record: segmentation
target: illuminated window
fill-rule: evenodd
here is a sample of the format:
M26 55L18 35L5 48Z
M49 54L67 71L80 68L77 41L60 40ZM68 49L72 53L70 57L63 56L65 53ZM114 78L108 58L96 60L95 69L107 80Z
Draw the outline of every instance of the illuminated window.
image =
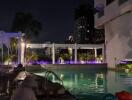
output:
M89 33L89 30L86 31Z
M85 28L85 26L79 26L79 30L81 28Z
M82 26L79 26L79 28L82 28Z

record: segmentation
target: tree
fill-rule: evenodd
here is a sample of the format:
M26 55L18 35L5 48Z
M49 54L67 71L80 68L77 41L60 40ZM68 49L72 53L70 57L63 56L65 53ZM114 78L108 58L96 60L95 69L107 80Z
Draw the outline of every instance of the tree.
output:
M16 32L22 31L20 32L25 33L25 36L22 38L25 39L26 42L30 41L33 36L35 36L35 37L39 35L39 33L42 29L42 24L38 21L35 19L34 18L34 17L31 13L17 12L13 21L11 31ZM14 53L17 57L17 47L18 43L17 45L17 40L16 38L12 38L11 41L11 50L10 48L11 52L11 55L14 55ZM37 59L36 54L32 53L28 55L25 56L29 56L25 58Z
M28 63L33 61L37 61L38 57L38 55L34 52L32 50L32 52L29 50L27 50L26 55L26 62Z
M32 36L38 36L40 31L42 30L42 24L38 21L35 19L34 18L32 14L31 13L17 12L14 19L12 26L12 29L11 30L16 32L21 31L22 33L26 33L26 37L27 39L31 39Z
M18 46L17 48L18 44L18 39L16 38L11 38L10 41L10 53L13 54L17 54L17 52Z

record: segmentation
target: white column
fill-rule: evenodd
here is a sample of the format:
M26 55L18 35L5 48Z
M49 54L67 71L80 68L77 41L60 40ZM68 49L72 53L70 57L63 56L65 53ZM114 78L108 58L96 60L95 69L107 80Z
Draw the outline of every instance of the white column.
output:
M97 57L97 50L98 49L94 48L95 58Z
M74 49L69 47L68 50L68 51L70 55L70 61L72 61L72 53L73 55L72 50Z
M3 38L2 40L2 44L1 47L2 45L1 55L2 59L1 63L3 64L3 54L4 56L3 51Z
M9 55L9 45L7 46L8 52L8 60L10 56ZM8 66L9 64L9 59L8 61Z
M74 53L74 62L77 63L77 44L75 42Z
M52 47L52 64L55 64L55 44L53 42Z
M104 48L105 45L103 45L102 48L102 52L103 62L105 62L105 48L104 50L105 46Z
M24 60L25 50L25 42L23 40L21 43L21 63L24 64Z
M3 51L3 41L5 40L3 40L5 32L4 31L0 31L1 41L1 64L3 64L3 54L4 56Z
M21 38L19 36L18 41L18 64L21 63Z
M18 65L19 63L23 64L24 62L24 52L25 48L24 43L22 39L22 33L21 32L17 33L19 34L18 39Z

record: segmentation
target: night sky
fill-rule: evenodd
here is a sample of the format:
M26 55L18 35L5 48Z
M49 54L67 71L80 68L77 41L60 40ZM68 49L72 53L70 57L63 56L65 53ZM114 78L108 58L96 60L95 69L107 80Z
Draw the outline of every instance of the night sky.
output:
M12 23L13 20L16 12L21 12L19 11L26 12L31 12L35 18L43 24L43 29L40 34L39 39L36 41L41 42L51 41L54 42L64 42L64 41L68 35L68 33L69 33L73 32L74 20L74 12L75 8L77 8L79 4L79 0L1 0L0 3L0 30L6 31L10 31Z

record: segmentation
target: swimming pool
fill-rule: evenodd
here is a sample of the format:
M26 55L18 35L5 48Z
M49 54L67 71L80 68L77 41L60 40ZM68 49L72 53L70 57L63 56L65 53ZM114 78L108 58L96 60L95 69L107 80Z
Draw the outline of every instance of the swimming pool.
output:
M77 69L71 69L65 68L57 69L58 68L54 69L53 70L63 81L65 88L67 89L80 100L87 100L89 95L96 95L106 93L110 93L115 94L115 93L123 90L127 91L132 92L132 73L129 73L117 72L109 70L95 70ZM53 82L56 81L55 77L50 76L52 77L48 78L51 79ZM45 74L42 72L40 73L35 73L42 76Z

